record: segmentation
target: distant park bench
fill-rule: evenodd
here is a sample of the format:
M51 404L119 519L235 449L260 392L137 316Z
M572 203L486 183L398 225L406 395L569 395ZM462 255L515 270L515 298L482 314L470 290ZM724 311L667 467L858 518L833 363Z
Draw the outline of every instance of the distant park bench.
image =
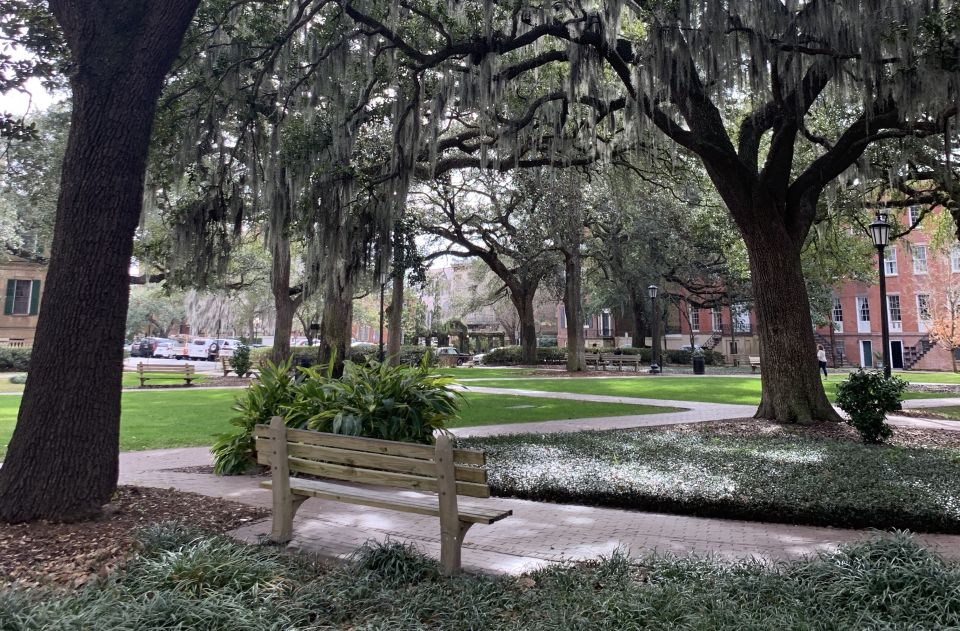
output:
M255 431L258 463L271 466L272 479L260 484L273 492L273 523L271 537L276 543L286 543L292 538L293 518L300 505L310 497L440 517L441 563L444 574L451 575L461 572L461 544L467 531L474 524L491 524L512 515L512 511L488 507L459 507L458 496L490 498L484 452L476 450L454 449L447 434L438 434L435 446L357 437L287 428L282 418L276 415L269 425L257 425ZM379 488L385 486L433 493L438 495L411 497ZM358 484L346 485L299 477L294 474L304 474Z
M221 355L220 359L221 359L222 368L224 377L228 376L229 372L236 372L230 363L230 357ZM240 375L237 373L239 377L254 375L259 374L258 370L251 365L245 375Z
M761 366L761 361L759 356L748 356L752 372L756 372Z
M638 373L641 363L641 356L637 354L626 355L628 354L604 353L587 353L585 356L585 362L588 368L592 365L600 371L601 367L612 366L616 366L620 372L624 366L633 366Z
M151 365L145 366L141 361L137 366L137 371L140 381L140 387L145 387L145 381L153 379L183 379L188 386L191 385L192 380L196 378L195 373L195 369L192 364L172 365Z

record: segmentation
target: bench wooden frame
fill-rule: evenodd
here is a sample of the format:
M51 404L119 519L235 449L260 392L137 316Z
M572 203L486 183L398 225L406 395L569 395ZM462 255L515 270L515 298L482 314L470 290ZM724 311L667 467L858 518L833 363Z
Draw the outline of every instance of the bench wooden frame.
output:
M475 524L491 524L512 515L512 511L486 507L459 507L458 496L490 497L484 453L476 450L454 449L448 434L438 434L435 446L356 437L287 428L282 417L272 417L270 425L256 425L255 432L258 463L271 466L271 480L260 484L272 490L273 508L272 541L279 543L289 542L292 537L294 515L304 500L312 497L440 517L441 564L444 575L455 575L461 572L461 550L465 533ZM361 486L352 486L296 477L298 473L367 485L387 486L436 493L434 497L402 497L388 491Z
M137 366L137 371L140 381L140 387L145 387L145 381L152 379L183 379L188 387L192 384L192 380L196 379L195 372L195 368L192 364L176 365L144 365L141 361ZM151 374L145 377L145 373L167 373L165 374Z
M761 360L759 356L747 356L751 367L751 372L756 372L761 366Z
M627 354L605 353L601 354L595 353L587 353L585 356L585 362L588 367L593 364L597 370L608 365L615 366L622 372L624 365L631 365L635 367L635 372L639 372L641 364L641 358L639 354Z

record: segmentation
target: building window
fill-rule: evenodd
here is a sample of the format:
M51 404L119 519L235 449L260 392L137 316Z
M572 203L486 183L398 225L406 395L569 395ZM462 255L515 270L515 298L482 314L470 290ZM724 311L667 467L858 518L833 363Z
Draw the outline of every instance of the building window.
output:
M712 313L712 327L714 331L722 331L722 312L721 307L714 307Z
M858 317L859 321L864 322L870 322L870 317L869 302L866 296L857 297L858 313Z
M951 264L951 268L952 272L960 272L960 246L954 246L951 250L950 256Z
M731 306L731 311L733 323L736 332L741 332L745 333L750 331L750 321L749 310L745 304L740 303Z
M926 274L928 271L926 245L917 245L912 246L913 264L913 274Z
M908 210L909 219L909 223L911 227L917 224L920 219L921 213L921 209L917 206L910 206Z
M843 323L843 311L841 302L838 297L834 297L833 300L832 318L835 323Z
M567 327L566 315L565 310L565 306L561 305L559 312L559 328L566 329Z
M4 315L37 315L39 303L41 280L25 280L9 279L7 283L7 289L4 310Z
M896 276L898 272L896 253L896 247L888 247L885 251L884 262L885 274L889 276Z
M893 323L899 323L902 321L900 297L899 295L888 295L887 298L889 319Z
M917 294L917 309L918 319L922 321L929 321L931 317L929 299L929 294Z
M600 320L601 335L607 337L611 336L611 316L609 310L605 310L605 311L601 313Z
M690 318L691 330L694 332L700 332L700 313L698 309L688 304L688 311Z

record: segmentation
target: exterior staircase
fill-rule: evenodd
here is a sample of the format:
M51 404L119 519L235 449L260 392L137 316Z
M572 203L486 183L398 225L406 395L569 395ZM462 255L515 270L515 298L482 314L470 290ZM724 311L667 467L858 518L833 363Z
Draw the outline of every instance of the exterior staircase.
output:
M828 337L821 334L815 331L814 335L816 343L823 346L827 356L828 366L839 368L849 365L842 346L838 349L832 346Z
M923 336L914 347L904 347L904 368L908 370L912 369L914 365L920 361L936 344L930 340L928 336Z
M720 342L722 340L723 332L722 328L720 329L714 329L711 334L711 335L702 345L702 350L713 350Z

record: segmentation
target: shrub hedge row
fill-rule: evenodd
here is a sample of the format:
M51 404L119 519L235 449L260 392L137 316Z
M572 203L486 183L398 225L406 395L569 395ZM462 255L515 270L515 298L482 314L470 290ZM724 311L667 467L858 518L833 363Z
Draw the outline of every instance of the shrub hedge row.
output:
M540 435L517 435L463 440L463 446L486 449L491 486L495 495L724 518L856 528L901 528L919 531L960 533L960 450L869 446L848 440L805 436L786 431L751 435L724 432L724 426Z
M312 366L317 362L318 346L308 347L299 346L291 348L291 356L294 360L294 364L300 366ZM348 359L355 363L362 364L368 359L376 359L379 351L378 345L370 344L362 344L351 347ZM404 365L419 365L424 355L432 349L420 346L402 346L400 353L400 363ZM251 357L255 365L269 358L272 351L271 347L252 348Z
M29 362L32 349L29 347L0 347L0 371L7 372L22 372L28 369Z
M486 354L483 361L488 365L519 365L521 361L521 346L505 346L493 350ZM565 347L541 347L537 349L537 363L565 363L567 358L567 352ZM650 363L652 356L652 349L628 347L620 348L603 347L587 349L592 352L608 353L630 355L639 355L643 363ZM663 360L666 364L683 365L689 365L692 361L691 351L670 349L664 352ZM719 352L708 350L702 353L706 365L722 365L725 357Z

